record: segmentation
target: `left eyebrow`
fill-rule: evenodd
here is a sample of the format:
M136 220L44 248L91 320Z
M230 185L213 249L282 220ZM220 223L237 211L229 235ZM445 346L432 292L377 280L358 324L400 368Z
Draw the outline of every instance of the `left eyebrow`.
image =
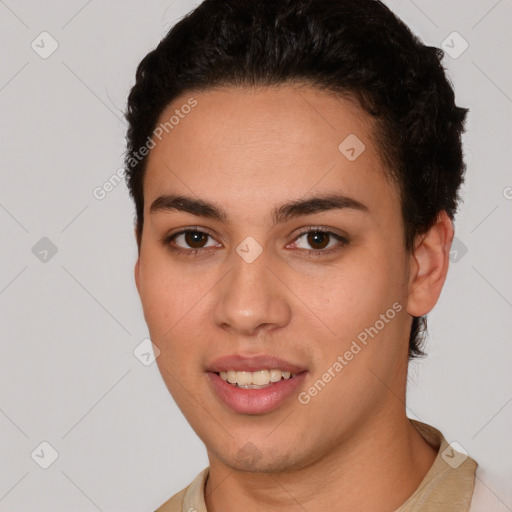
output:
M274 224L280 223L292 218L324 212L332 210L341 210L348 209L367 213L368 209L364 204L350 197L338 194L329 194L305 198L305 199L289 201L280 206L273 211L272 216Z
M364 204L350 197L338 194L327 194L323 195L311 196L303 199L288 201L279 206L272 211L272 218L274 224L282 223L292 218L309 215L334 210L342 210L346 209L368 213L368 209ZM209 218L226 223L230 220L226 211L220 206L214 203L183 195L168 194L160 196L152 202L149 210L151 214L159 212L178 211L183 211L197 216Z

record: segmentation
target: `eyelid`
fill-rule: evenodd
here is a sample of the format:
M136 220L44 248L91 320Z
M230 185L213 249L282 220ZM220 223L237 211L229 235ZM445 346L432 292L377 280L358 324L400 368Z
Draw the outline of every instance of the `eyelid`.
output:
M187 226L180 228L176 231L170 231L162 237L162 241L188 232L198 232L206 234L214 239L214 236L209 229L200 226L196 226L192 225L193 226Z
M296 236L296 238L306 233L313 232L321 232L330 234L338 236L347 240L349 240L349 236L342 232L336 232L341 230L334 230L336 229L324 226L306 226L308 227L301 228Z

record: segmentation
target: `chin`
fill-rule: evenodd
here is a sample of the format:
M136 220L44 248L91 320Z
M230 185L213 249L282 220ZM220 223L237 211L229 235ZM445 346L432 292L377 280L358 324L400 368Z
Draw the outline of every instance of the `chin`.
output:
M307 455L304 451L297 453L292 447L287 451L280 451L274 446L267 442L267 447L259 448L249 440L240 444L240 448L236 450L234 446L230 446L228 456L225 450L220 453L216 450L209 451L209 455L213 453L224 465L235 471L257 473L279 473L299 470L309 466L312 462L312 457Z

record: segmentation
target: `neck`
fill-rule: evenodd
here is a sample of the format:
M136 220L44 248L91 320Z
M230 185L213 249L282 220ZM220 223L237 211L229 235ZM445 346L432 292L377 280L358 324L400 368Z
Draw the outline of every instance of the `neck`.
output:
M205 491L205 501L209 512L260 511L263 505L267 511L282 511L284 507L293 510L326 510L334 508L340 512L358 510L372 511L394 510L404 503L415 491L432 465L437 453L420 435L406 417L404 413L398 416L394 410L392 416L389 411L379 419L366 423L367 427L360 430L325 456L306 467L293 471L270 473L254 473L235 471L210 454L210 472Z

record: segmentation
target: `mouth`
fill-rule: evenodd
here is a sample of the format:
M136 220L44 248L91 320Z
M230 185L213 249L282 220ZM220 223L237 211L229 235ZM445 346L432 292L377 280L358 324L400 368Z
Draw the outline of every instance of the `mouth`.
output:
M217 375L223 380L236 387L244 389L264 389L282 380L286 380L294 378L296 374L286 371L278 369L262 369L255 372L230 370L217 372Z
M269 413L285 405L298 390L309 372L304 368L274 357L244 357L235 355L221 358L213 362L207 369L207 374L213 393L220 402L231 410L241 414L250 414L254 415Z

